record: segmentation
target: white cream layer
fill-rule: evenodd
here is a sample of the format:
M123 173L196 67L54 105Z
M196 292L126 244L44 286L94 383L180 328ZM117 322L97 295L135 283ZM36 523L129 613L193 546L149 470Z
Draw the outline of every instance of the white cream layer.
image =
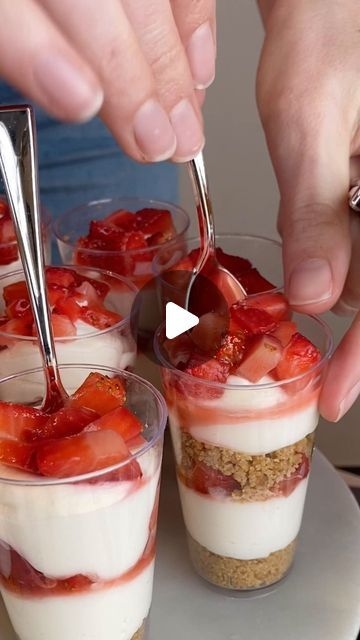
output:
M279 497L263 501L243 503L227 498L222 499L203 495L185 486L179 481L180 496L186 528L193 539L213 553L223 556L239 559L247 560L266 557L271 553L284 548L296 538L300 528L308 479L303 479L289 497Z
M153 578L154 561L142 573L131 581L105 590L90 592L85 594L40 598L22 597L14 594L2 588L1 590L7 610L15 630L21 640L130 640L148 616L151 602Z
M91 483L68 484L48 486L22 486L2 483L0 507L0 539L12 547L36 569L49 577L63 579L79 574L106 580L118 578L136 564L141 558L149 536L149 523L155 500L160 470L158 451L152 450L142 456L140 463L144 474L141 486L134 490L135 482ZM27 475L0 467L0 475L20 478Z
M59 364L97 364L122 370L134 366L136 357L136 346L131 337L124 337L117 330L99 335L95 333L89 337L71 340L55 340L55 346ZM9 347L0 351L0 378L41 366L41 359L36 341L16 339ZM43 396L44 383L42 373L36 376L34 374L28 379L22 378L21 385L17 380L6 383L6 388L0 385L0 394L4 393L6 401L25 403L31 402ZM65 387L70 395L82 384L87 374L83 371L69 370L63 373ZM84 330L83 323L78 323L78 335L83 335ZM90 325L86 325L88 334Z

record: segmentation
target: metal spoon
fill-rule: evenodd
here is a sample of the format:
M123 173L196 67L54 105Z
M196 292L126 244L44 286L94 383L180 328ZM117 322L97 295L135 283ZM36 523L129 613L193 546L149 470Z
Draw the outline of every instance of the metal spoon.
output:
M211 278L222 293L229 306L235 302L242 300L246 297L246 292L235 276L231 273L219 263L216 256L215 229L214 215L209 192L204 160L202 151L195 158L188 163L189 172L192 182L198 215L201 239L200 244L200 253L198 262L194 269L188 285L185 300L185 309L189 308L191 290L195 280L200 272L206 272L206 276Z
M28 105L0 107L0 166L13 218L20 253L30 297L31 305L37 330L46 383L46 389L42 409L50 412L62 407L67 396L60 379L55 350L46 289L39 202L36 127L32 108Z

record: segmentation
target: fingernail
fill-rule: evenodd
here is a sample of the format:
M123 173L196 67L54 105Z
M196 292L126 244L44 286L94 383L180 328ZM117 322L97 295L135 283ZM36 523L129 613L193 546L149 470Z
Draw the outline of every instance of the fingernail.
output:
M170 158L175 152L177 140L168 116L162 105L155 100L150 99L142 105L137 112L134 119L133 124L136 141L145 158L152 161L161 161Z
M347 412L351 407L358 397L360 392L360 380L348 393L340 404L339 408L339 412L337 417L336 422L340 420Z
M290 304L297 305L301 305L324 301L331 297L333 288L332 279L332 274L330 265L326 260L320 259L309 259L298 264L291 274L288 291L288 296Z
M354 315L358 312L359 309L347 304L347 303L342 300L339 300L331 309L335 314L339 316L350 317Z
M193 158L202 148L205 142L203 133L199 121L193 108L189 100L184 99L173 108L170 113L170 120L176 135L177 143L174 159L179 162L184 162Z
M53 53L36 59L33 71L35 81L42 91L52 110L60 112L70 119L75 119L79 121L87 121L97 114L103 102L104 96L101 88L92 74L86 69L80 69L61 55Z
M207 22L196 29L190 39L187 49L187 53L195 87L199 89L208 88L215 78L215 60L216 56L214 40L210 24Z

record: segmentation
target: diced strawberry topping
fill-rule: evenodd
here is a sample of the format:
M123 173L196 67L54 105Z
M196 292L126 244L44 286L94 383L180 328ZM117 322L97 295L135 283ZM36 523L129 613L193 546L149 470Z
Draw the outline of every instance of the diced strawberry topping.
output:
M46 267L46 279L47 285L55 286L60 288L71 289L75 287L77 283L76 271L62 267Z
M249 271L239 276L239 280L248 295L256 294L265 292L274 289L274 285L267 280L259 273L257 269L251 268Z
M297 332L297 328L295 323L291 321L281 321L278 327L273 331L272 335L278 339L284 347L289 343L292 336Z
M22 318L26 319L30 323L33 317L30 303L29 299L25 298L20 298L22 299L15 300L8 305L6 310L9 318Z
M247 307L246 303L239 302L231 307L231 316L234 321L238 325L240 329L252 335L270 333L276 329L279 323L266 311L260 308Z
M101 302L98 295L96 290L93 285L86 281L84 281L81 285L76 288L74 294L76 300L81 306L86 305L91 306L95 305L99 305Z
M4 438L28 441L32 439L32 434L42 429L48 420L48 416L38 409L17 404L0 402L0 437Z
M85 407L96 412L101 416L123 405L126 399L126 394L124 386L122 382L119 378L111 378L96 372L92 372L84 382L70 398L69 402L72 406L81 407Z
M190 481L190 486L196 491L203 494L208 494L222 496L226 496L230 495L235 491L241 489L240 484L231 476L227 476L220 471L213 468L203 463L198 463L194 468L191 474Z
M81 273L77 273L78 284L77 291L83 291L81 288L83 284L88 284L92 286L96 293L99 298L103 301L109 292L111 286L102 280L98 280L91 278L87 276L83 276ZM86 290L87 294L88 296L88 290Z
M121 321L122 317L118 314L102 307L98 306L99 307L82 307L80 311L80 316L82 321L100 330L103 330L111 327Z
M123 406L117 408L113 411L109 412L87 425L85 431L112 430L120 434L126 442L135 438L142 432L143 426L141 422L130 410Z
M250 270L252 265L250 261L241 257L225 253L219 246L216 250L216 256L220 264L229 271L237 278L244 274Z
M51 316L52 321L53 333L55 338L60 337L65 337L76 336L77 332L76 331L76 327L67 315L61 315L57 313L52 313L52 318Z
M214 358L208 359L200 354L193 354L187 366L184 371L193 376L209 381L222 383L226 382L229 371L229 364L225 362L217 360Z
M263 309L264 310L277 321L286 320L289 316L289 305L285 296L281 293L269 293L248 297L245 303L247 307Z
M29 299L28 288L27 290L26 282L22 280L22 281L15 282L4 287L3 294L4 302L7 307L11 302L21 299Z
M18 259L18 253L16 241L16 236L9 208L6 202L0 200L0 264L6 265Z
M81 307L77 302L75 296L60 296L57 300L54 306L54 315L59 314L68 318L71 322L75 324L80 317L81 313Z
M1 326L1 331L12 335L23 336L29 336L33 335L32 330L32 319L30 324L26 318L14 318L9 320ZM7 341L4 337L0 336L0 344L7 344Z
M136 215L128 211L124 210L119 210L112 213L105 218L103 222L117 226L125 230L133 229L136 224Z
M299 333L297 331L293 336L283 351L282 357L276 368L276 374L278 379L282 380L298 376L305 373L319 362L321 358L320 350L312 344L309 340Z
M244 356L247 343L247 337L245 333L241 332L237 332L236 334L227 334L223 339L220 347L216 353L215 358L220 361L227 363L231 366L231 370L238 367Z
M237 370L236 374L247 379L252 383L256 383L273 370L278 364L282 356L282 347L279 341L272 336L267 335L263 335L255 338L250 347L246 352L245 356Z
M55 439L74 435L80 433L88 425L99 418L99 414L92 410L84 407L78 407L70 405L63 407L49 416L45 423L40 428L34 429L28 439L34 440Z
M24 470L32 472L36 470L34 458L36 449L33 444L7 439L0 439L0 463L18 468Z
M129 455L129 451L122 437L113 431L95 431L93 432L84 432L73 436L46 442L38 447L36 455L36 464L41 475L53 477L62 478L94 472L119 463L127 459Z

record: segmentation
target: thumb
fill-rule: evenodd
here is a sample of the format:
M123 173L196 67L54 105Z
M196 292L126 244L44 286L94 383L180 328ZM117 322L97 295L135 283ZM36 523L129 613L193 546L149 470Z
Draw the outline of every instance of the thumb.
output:
M293 113L286 112L286 117L276 116L265 124L265 131L280 190L281 200L279 216L279 230L283 239L283 254L285 277L285 288L290 304L305 312L320 313L330 309L341 295L349 266L351 251L347 197L349 182L349 135L333 110L330 99L318 113L307 106L303 109L298 103Z

